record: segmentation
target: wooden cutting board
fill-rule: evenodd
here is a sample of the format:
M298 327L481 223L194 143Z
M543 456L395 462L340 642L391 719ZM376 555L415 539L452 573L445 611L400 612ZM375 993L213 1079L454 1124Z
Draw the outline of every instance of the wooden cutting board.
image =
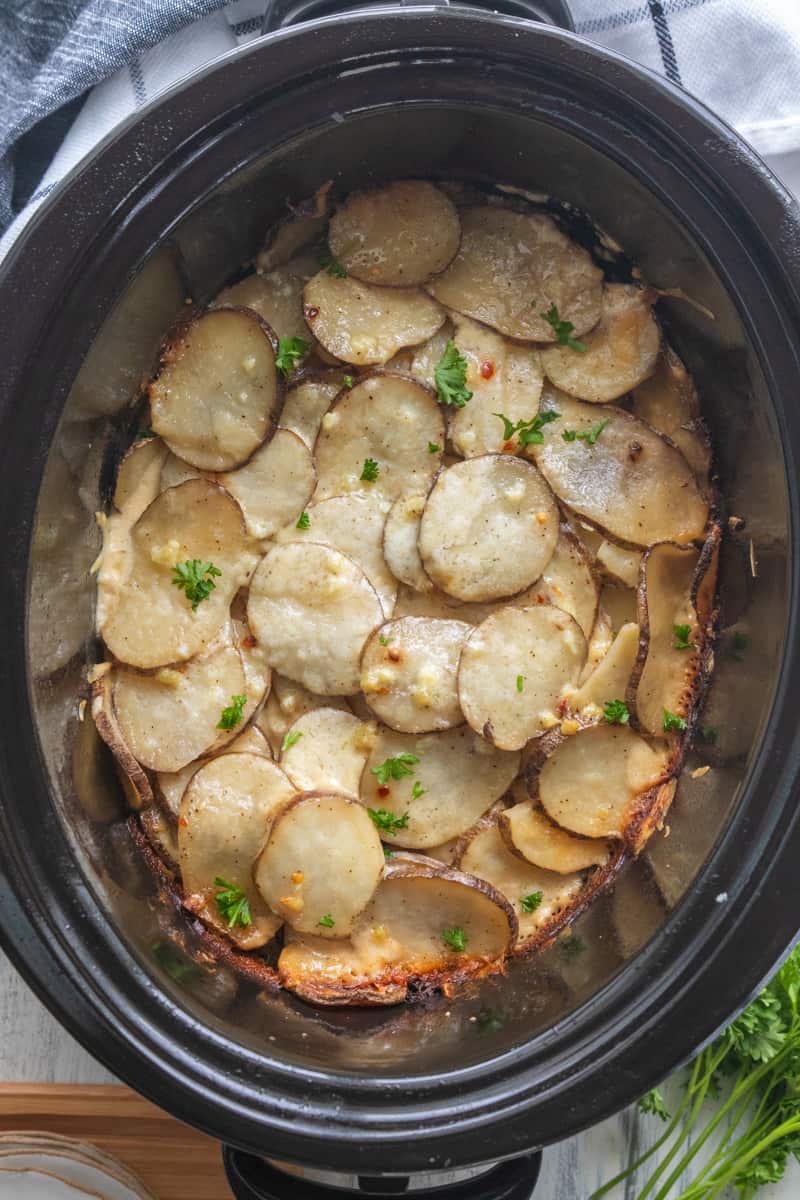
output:
M225 1179L219 1143L180 1122L122 1085L13 1084L2 1083L0 1087L0 1131L43 1131L90 1142L122 1161L141 1178L159 1200L230 1200L232 1194Z

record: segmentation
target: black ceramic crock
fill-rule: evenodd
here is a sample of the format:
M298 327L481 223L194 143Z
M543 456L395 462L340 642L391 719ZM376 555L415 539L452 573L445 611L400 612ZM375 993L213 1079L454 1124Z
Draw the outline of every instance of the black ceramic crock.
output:
M51 196L16 244L0 272L0 500L2 743L0 754L0 926L4 948L41 998L88 1050L127 1082L181 1118L251 1153L371 1176L503 1160L573 1133L619 1109L684 1060L744 1004L789 946L800 924L797 691L799 674L797 488L800 445L800 225L791 199L735 134L690 97L635 65L569 34L504 15L422 7L385 9L319 20L260 39L187 78L118 129ZM224 972L198 981L169 957L180 917L155 906L120 823L91 820L84 810L105 769L100 761L76 774L82 735L73 698L94 652L87 567L97 546L92 515L108 482L107 420L113 424L150 365L157 338L187 297L202 303L256 250L266 225L329 177L339 189L392 175L484 179L551 194L594 217L666 293L658 309L697 379L715 445L727 513L735 517L723 564L723 625L747 631L747 651L730 654L723 634L709 710L720 737L694 760L714 765L701 779L684 778L673 812L666 888L663 849L630 870L662 880L647 902L602 901L583 924L584 958L565 963L553 951L464 998L379 1013L319 1013L284 996L252 995Z

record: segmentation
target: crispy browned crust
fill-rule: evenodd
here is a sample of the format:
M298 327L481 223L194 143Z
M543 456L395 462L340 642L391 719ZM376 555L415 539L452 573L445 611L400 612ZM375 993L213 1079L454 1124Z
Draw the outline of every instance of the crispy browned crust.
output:
M112 671L108 670L91 683L91 715L98 733L112 752L128 802L132 808L142 808L153 804L154 798L148 774L132 754L123 737L114 713L111 687Z
M684 742L678 749L672 767L672 776L661 781L635 798L624 828L624 840L634 855L638 855L654 832L662 827L667 812L674 797L677 785L676 776L683 758Z

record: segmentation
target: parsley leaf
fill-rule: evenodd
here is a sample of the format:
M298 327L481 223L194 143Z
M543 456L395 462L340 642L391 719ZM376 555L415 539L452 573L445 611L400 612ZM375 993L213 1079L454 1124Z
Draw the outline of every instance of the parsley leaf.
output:
M343 376L343 386L349 389L353 387L354 381L353 375L347 374Z
M462 408L472 397L473 393L466 388L467 361L460 353L452 339L446 343L445 351L435 368L434 377L437 395L440 404Z
M673 649L680 651L696 649L696 645L688 640L691 632L691 626L688 624L673 624L674 644Z
M504 430L503 438L505 442L510 441L515 434L519 434L519 446L526 446L532 444L542 444L544 440L542 430L545 425L560 418L560 414L553 410L545 410L526 420L521 420L516 423L511 422L503 413L492 413L503 422Z
M303 531L310 529L310 517L308 512L304 510L300 515L296 523L296 529Z
M197 966L185 958L176 947L167 941L160 941L153 944L151 948L154 957L165 972L176 982L182 982L193 978L199 974Z
M412 801L420 798L427 793L427 791L418 780L413 783L411 795Z
M302 731L296 731L294 732L287 732L284 737L281 744L281 752L284 752L296 744L303 735Z
M639 1110L644 1114L656 1115L663 1121L669 1121L670 1115L667 1110L662 1092L657 1087L652 1089L641 1098L638 1103Z
M340 262L333 255L327 255L320 258L320 265L330 276L341 279L347 278L347 272Z
M243 890L237 886L228 882L218 875L214 880L214 886L219 889L214 899L221 916L228 921L228 928L233 929L237 923L246 928L251 924L251 916L248 902Z
M379 786L385 786L390 779L397 781L406 776L410 776L414 774L413 768L420 760L418 756L408 752L404 752L397 756L388 758L377 767L371 768L371 773L376 776Z
M310 343L301 337L280 337L279 342L279 347L275 362L277 370L286 377L294 370L298 363L310 350Z
M367 811L369 816L378 830L383 833L392 834L398 830L407 828L410 813L406 812L402 817L395 817L394 814L385 809L380 809L376 810L368 807Z
M737 631L733 634L731 655L735 661L742 662L744 658L744 651L748 648L749 642L749 638L743 633Z
M379 472L379 467L377 461L371 458L366 458L363 467L360 479L367 482L373 482L377 480Z
M687 727L687 723L685 719L663 708L663 714L662 727L664 732L677 731L685 731Z
M389 636L380 633L379 638L379 643L384 647L388 646L391 640Z
M230 705L222 710L221 716L216 728L224 730L231 730L241 722L246 701L246 695L236 695L232 696Z
M539 890L520 898L519 903L523 912L528 913L533 913L540 905L543 899L543 891Z
M520 674L516 676L516 689L518 693L522 693L524 688L524 676Z
M192 610L196 611L200 603L208 598L216 586L213 577L220 577L222 572L210 562L203 563L200 559L192 559L175 565L172 580L173 585L184 591L187 598L191 603Z
M559 950L567 960L574 960L585 951L586 945L583 939L577 935L573 935L561 938L558 943Z
M713 745L717 744L719 736L719 731L716 727L710 726L703 726L700 731L701 738L706 744Z
M629 710L627 705L622 699L614 699L605 703L604 708L604 717L608 724L628 724L630 716Z
M461 925L443 930L442 935L442 941L452 950L460 953L465 951L468 940L468 937Z
M610 420L607 419L596 424L589 429L580 431L572 430L564 430L561 437L568 442L574 442L576 439L584 442L590 446L594 446L603 430L608 424Z
M320 918L318 922L318 926L329 928L334 928L335 922L331 915L329 913L324 915Z
M384 855L386 861L390 861L394 856L394 851L384 845L383 849Z
M441 446L437 444L432 442L428 442L428 452L431 454L435 454L441 452Z
M556 336L557 342L577 352L585 352L587 348L585 344L571 336L575 326L572 322L560 319L557 306L553 303L548 311L540 313L540 316L550 324Z

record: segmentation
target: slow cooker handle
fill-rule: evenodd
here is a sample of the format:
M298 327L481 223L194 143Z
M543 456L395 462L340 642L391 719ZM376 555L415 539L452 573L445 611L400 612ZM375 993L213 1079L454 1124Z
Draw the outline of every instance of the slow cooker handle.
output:
M378 7L373 0L271 0L267 7L262 26L262 33L266 34L320 17ZM484 9L490 12L525 18L547 24L551 24L574 33L575 25L567 0L455 0L454 7ZM397 5L411 7L432 3L444 7L451 7L451 0L387 0Z
M359 1177L357 1189L344 1190L334 1185L329 1187L306 1180L302 1180L302 1193L298 1192L298 1177L281 1170L263 1159L224 1145L223 1160L229 1185L236 1200L297 1200L300 1194L303 1200L345 1200L348 1196L356 1200L385 1200L390 1196L405 1196L409 1200L529 1200L538 1180L542 1155L537 1151L506 1161L477 1176L448 1186L409 1190L409 1177Z

